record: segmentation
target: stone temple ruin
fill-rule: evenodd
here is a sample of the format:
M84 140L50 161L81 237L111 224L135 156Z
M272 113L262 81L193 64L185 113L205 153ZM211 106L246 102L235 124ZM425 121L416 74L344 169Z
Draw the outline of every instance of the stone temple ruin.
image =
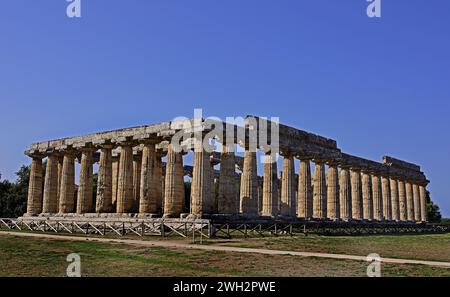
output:
M262 124L263 118L246 116L257 121L256 125L223 125L223 129L233 130L235 135L232 139L213 134L203 118L195 129L179 127L172 122L168 122L35 143L25 153L32 158L27 209L23 219L33 220L49 220L73 218L82 218L137 221L169 219L186 220L255 221L259 220L298 221L327 221L331 223L360 222L388 222L394 224L427 222L426 186L428 181L419 166L386 156L381 163L346 154L339 149L336 141L281 124L276 124L282 169L279 175L276 160L258 139L255 150L236 135L243 135L246 141L255 132L268 126ZM181 131L186 141L195 130L205 138L214 138L217 143L223 144L220 151L211 152L201 149L193 152L193 166L183 165L183 156L192 152L193 146L184 142L182 151L177 151L173 144L173 137ZM98 177L96 194L93 188L93 164L98 162ZM185 197L184 176L192 177L190 195ZM80 163L79 184L75 184L75 160ZM243 157L237 156L232 149L238 145L244 149ZM272 162L257 162L258 150L264 150L263 158ZM264 167L262 178L257 173L258 163ZM46 157L46 175L42 177L43 161ZM299 168L296 174L295 158L299 159ZM314 163L313 175L310 164Z

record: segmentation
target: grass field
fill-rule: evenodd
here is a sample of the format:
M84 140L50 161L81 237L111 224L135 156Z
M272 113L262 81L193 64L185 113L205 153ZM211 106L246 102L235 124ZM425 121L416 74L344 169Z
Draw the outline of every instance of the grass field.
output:
M291 256L271 256L259 254L248 254L224 252L159 248L146 248L128 245L110 243L63 241L1 235L0 240L0 276L64 276L67 267L66 256L74 252L81 255L82 276L365 276L367 263L350 260L340 260ZM402 257L431 260L449 260L450 235L441 235L349 237L329 237L313 236L293 238L280 238L252 239L229 242L219 241L209 241L208 244L237 245L243 247L265 247L265 248L328 252L366 255L372 252L377 252L382 256ZM382 268L382 276L450 276L450 269L425 266L421 265L391 264L383 263Z

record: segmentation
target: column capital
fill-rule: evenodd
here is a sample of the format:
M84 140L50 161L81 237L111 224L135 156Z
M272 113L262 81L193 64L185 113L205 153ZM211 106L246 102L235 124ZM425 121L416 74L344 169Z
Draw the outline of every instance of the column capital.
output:
M35 159L43 159L45 156L46 155L36 150L35 151L27 150L29 151L25 151L25 154L29 157Z

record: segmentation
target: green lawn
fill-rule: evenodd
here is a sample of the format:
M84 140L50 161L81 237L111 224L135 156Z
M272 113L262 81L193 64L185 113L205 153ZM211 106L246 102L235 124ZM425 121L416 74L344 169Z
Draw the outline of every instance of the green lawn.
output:
M250 239L240 242L221 243L221 244L248 247L253 247L282 250L303 251L313 252L336 253L359 255L365 256L371 253L377 253L382 257L386 257L450 262L450 233L445 234L425 235L389 235L355 236L321 236L315 235L291 237L270 237L259 239Z
M128 245L109 243L66 241L8 236L0 235L0 276L64 276L68 263L66 259L67 255L74 252L80 254L82 271L83 276L365 276L367 263L358 261L317 258L308 258L289 256L272 256L257 254L227 253L214 251L186 250L161 248L146 248ZM404 265L382 264L382 276L450 276L450 269L430 267L419 265ZM267 243L272 247L277 245L291 246L296 239L271 238L262 240L253 240L248 246L258 245ZM305 242L311 243L319 238L308 237ZM337 238L327 238L320 241L330 240L334 242Z

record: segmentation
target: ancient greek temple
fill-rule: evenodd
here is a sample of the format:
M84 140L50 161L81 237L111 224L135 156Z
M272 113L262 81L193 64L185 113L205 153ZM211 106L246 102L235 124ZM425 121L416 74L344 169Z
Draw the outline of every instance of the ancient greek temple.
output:
M32 158L26 217L62 217L67 216L169 218L198 219L219 217L233 219L273 218L291 220L427 222L426 188L428 181L419 166L387 156L378 162L346 154L339 149L336 141L281 124L277 124L278 149L276 158L258 139L256 149L251 149L245 140L250 138L253 132L258 133L268 125L224 125L224 129L243 132L244 140L235 136L231 139L213 133L202 118L197 129L181 127L168 122L40 142L32 144L25 153ZM211 152L201 148L197 150L185 140L198 131L206 141L213 138L220 150ZM181 132L184 137L181 151L175 148L174 138ZM94 188L94 168L98 168L96 190ZM189 154L193 161L192 165L183 164ZM185 180L191 180L190 195L185 185ZM234 150L239 146L242 152L240 157ZM258 177L258 165L263 173ZM259 122L263 118L251 117ZM79 170L79 178L74 177Z

